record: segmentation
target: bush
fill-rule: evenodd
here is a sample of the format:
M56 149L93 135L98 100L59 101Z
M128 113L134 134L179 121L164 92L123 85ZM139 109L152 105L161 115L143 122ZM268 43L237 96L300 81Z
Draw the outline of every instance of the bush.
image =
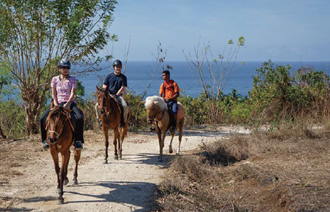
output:
M11 99L7 101L0 101L0 106L1 110L0 111L0 115L1 119L0 120L0 124L2 128L4 134L10 137L20 137L26 134L25 116L24 118L25 113L23 109L16 100L12 99Z

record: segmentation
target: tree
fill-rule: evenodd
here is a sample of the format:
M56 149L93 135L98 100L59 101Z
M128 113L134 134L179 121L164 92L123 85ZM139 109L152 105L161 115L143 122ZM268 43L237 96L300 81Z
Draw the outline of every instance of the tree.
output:
M55 75L57 70L56 66L58 59L65 57L72 61L84 63L93 61L94 65L103 59L99 57L95 58L99 50L103 49L109 41L117 41L116 34L110 35L108 29L112 22L112 15L115 8L116 0L61 0L57 1L39 0L0 0L0 64L5 61L9 61L10 71L14 77L14 82L19 90L24 104L26 116L27 134L38 133L38 117L47 99L47 92L49 91L51 78Z
M12 76L10 74L9 70L7 68L6 63L2 63L0 67L0 103L1 101L1 97L2 91L4 86L10 85L12 81ZM6 138L8 136L4 135L1 125L1 117L0 120L0 135L2 138Z
M211 49L211 45L205 43L201 49L199 41L198 46L194 49L194 56L187 54L183 52L188 63L190 68L194 74L201 89L201 93L205 95L207 99L211 99L215 97L217 99L221 99L221 97L223 90L226 85L232 71L234 67L240 47L244 46L245 42L245 38L243 36L238 38L236 45L233 40L229 40L223 51L223 54L219 54L215 59ZM229 51L227 51L227 46L229 46ZM209 78L209 80L206 79Z

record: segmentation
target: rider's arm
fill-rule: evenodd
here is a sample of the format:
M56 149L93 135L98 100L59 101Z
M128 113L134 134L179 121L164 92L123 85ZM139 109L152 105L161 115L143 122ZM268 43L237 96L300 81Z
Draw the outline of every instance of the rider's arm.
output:
M121 88L117 91L116 95L119 96L125 91L126 87L125 86L121 86Z
M54 106L58 106L57 95L56 87L52 87L52 97L54 105Z
M163 97L164 94L163 83L160 85L159 93L159 97Z
M69 99L68 100L64 105L65 108L71 103L75 95L76 89L75 87L74 89L74 85L71 90Z
M175 93L172 97L167 100L170 101L178 97L179 97L179 93Z

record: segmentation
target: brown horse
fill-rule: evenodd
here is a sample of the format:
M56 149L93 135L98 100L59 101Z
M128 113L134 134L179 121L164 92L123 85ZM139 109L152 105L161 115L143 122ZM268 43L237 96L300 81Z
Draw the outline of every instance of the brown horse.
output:
M96 95L98 104L98 108L101 113L102 129L104 135L105 141L105 158L103 163L106 164L108 163L108 152L109 140L108 129L112 129L114 134L113 141L115 151L114 156L115 160L116 159L122 158L122 147L124 139L127 135L128 127L128 121L130 116L129 112L125 123L125 127L119 127L121 119L121 113L120 108L117 102L114 98L111 98L107 89L101 89L96 86L97 90ZM118 156L119 153L119 158Z
M61 107L52 107L46 121L47 137L47 141L50 146L50 152L52 156L55 165L55 169L57 176L57 193L59 194L57 202L59 204L64 204L63 193L63 185L66 185L69 181L67 177L68 167L71 151L70 153L70 148L73 143L73 136L74 136L72 124L70 121L69 114L71 110ZM73 184L78 184L77 177L78 165L81 155L81 150L74 150L75 169L74 173ZM62 160L61 169L59 166L59 152L61 155L61 162Z
M156 96L147 97L145 102L145 106L147 113L147 120L149 124L154 123L155 129L158 136L160 150L159 161L162 161L164 143L167 129L168 131L171 126L170 117L167 105L163 98ZM184 109L182 105L178 102L178 109L176 131L179 130L179 143L176 154L180 154L180 148L182 137L183 128L184 122ZM171 135L171 139L169 147L169 153L173 153L172 143L174 136L176 132L172 133L170 131Z

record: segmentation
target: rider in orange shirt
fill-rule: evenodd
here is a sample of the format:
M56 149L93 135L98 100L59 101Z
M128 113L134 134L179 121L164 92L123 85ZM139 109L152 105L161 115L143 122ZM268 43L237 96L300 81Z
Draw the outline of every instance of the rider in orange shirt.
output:
M176 82L171 79L170 78L170 72L167 70L166 70L162 72L162 79L165 81L161 84L159 92L159 96L164 98L165 101L171 109L173 113L173 124L171 130L172 133L175 132L176 128L177 116L178 107L177 102L177 97L179 96L179 92L180 90Z

